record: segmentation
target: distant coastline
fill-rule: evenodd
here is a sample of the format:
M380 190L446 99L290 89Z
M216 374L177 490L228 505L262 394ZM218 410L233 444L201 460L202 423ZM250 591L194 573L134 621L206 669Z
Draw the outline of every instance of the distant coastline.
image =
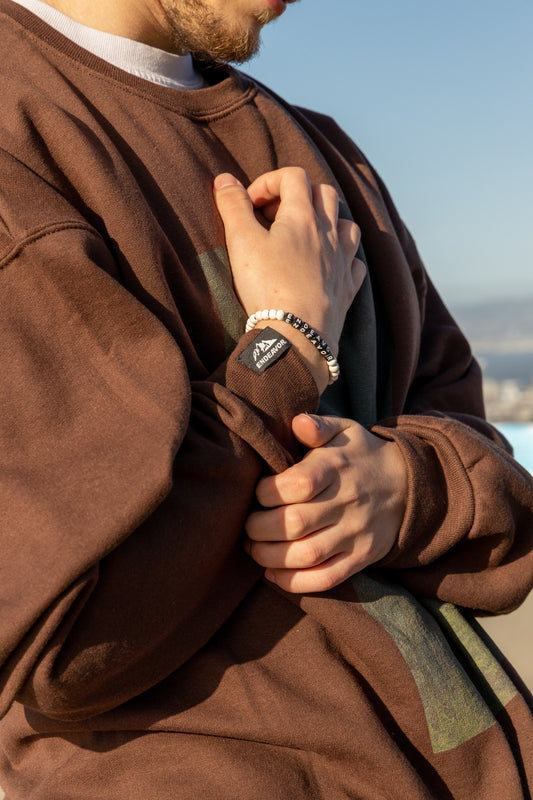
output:
M482 368L485 379L501 382L508 380L515 380L521 389L525 389L533 384L533 348L531 351L521 352L511 352L505 353L476 351L476 356Z
M515 298L452 306L452 313L466 335L483 370L485 403L487 415L491 421L524 423L533 422L533 298Z

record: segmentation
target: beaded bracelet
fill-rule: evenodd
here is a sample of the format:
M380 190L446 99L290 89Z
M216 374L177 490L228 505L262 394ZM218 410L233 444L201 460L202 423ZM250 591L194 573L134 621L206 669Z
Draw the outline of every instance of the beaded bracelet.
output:
M307 323L300 318L289 312L287 313L282 310L266 309L261 311L257 311L248 318L245 330L247 332L251 331L260 320L274 320L283 321L303 333L310 342L326 360L329 372L329 385L338 379L340 372L340 368L337 360L333 354L330 348L322 337Z

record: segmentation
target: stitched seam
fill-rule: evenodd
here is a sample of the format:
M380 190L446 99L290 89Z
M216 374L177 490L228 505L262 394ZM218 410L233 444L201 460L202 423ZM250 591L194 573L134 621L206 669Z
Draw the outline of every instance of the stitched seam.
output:
M75 221L67 221L63 223L55 223L46 225L31 232L23 239L15 242L11 247L0 259L0 270L2 270L28 246L45 237L57 232L68 230L83 230L91 234L100 239L102 238L92 227L86 224Z
M65 199L63 194L56 184L52 182L31 166L4 146L0 145L0 153L5 154L7 157L23 167L23 169L29 172L52 189L55 192ZM4 258L0 255L0 261ZM69 224L70 224L75 221L70 221ZM63 224L61 223L53 223L56 224ZM35 229L40 231L40 228ZM78 221L76 224L80 224Z

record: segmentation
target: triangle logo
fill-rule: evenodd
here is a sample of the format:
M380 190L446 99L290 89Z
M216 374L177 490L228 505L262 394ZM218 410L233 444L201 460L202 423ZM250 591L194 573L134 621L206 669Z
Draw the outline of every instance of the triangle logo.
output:
M278 360L291 346L290 342L275 330L271 328L266 328L259 333L249 346L238 356L237 360L244 364L258 374L262 374L267 368Z

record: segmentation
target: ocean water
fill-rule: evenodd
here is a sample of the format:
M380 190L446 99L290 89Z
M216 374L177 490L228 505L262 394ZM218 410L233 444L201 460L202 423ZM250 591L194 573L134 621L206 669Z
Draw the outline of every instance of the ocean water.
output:
M513 423L497 423L496 426L503 434L513 446L515 459L524 466L527 470L533 474L533 423Z

